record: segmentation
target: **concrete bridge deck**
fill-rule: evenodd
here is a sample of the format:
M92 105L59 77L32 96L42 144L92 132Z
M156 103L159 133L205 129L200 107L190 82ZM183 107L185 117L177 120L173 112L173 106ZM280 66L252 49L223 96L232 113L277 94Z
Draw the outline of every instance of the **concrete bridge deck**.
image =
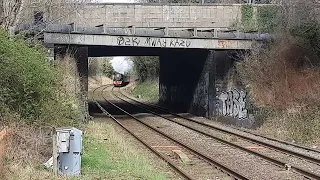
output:
M102 26L91 28L77 27L74 25L57 25L55 26L51 25L44 32L44 44L67 45L105 46L114 46L137 47L164 48L174 48L197 49L251 49L253 44L257 41L265 41L271 37L267 34L255 34L235 32L229 32L213 30L200 30L190 28L182 30L172 30L164 28L148 28L141 29L129 28L126 29L122 28L107 28Z

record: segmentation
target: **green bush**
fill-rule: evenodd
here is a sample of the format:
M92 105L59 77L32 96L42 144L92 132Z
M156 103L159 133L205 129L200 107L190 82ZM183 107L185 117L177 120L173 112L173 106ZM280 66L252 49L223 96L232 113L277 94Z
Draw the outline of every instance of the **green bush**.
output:
M70 107L71 105L66 102L64 92L60 90L62 85L62 79L61 71L53 66L47 59L47 54L45 50L42 46L35 44L29 44L20 37L9 37L8 33L4 30L0 28L0 65L1 69L0 74L0 115L6 110L19 115L23 119L30 123L37 122L63 124L62 122L72 122L69 118L73 119L75 114Z
M56 72L54 68L47 62L45 53L42 48L37 46L31 47L20 38L10 38L5 30L0 30L0 64L1 68L0 75L0 98L4 104L5 104L12 110L16 111L24 118L30 118L28 119L39 117L41 110L41 106L48 100L52 98L52 91L54 84L54 79Z
M252 5L243 5L241 8L241 22L240 29L245 32L256 31L256 20L254 18L254 9Z
M112 78L112 77L115 72L115 71L110 61L107 61L107 62L103 64L103 71L106 76L110 78Z
M279 8L275 6L262 6L258 8L258 18L257 16L258 29L260 32L267 33L273 33L275 30L279 22L277 22L277 16L279 12Z
M278 6L258 6L246 5L242 5L241 8L241 21L237 22L233 25L234 27L235 28L240 30L244 32L258 31L262 33L274 33L279 24L284 23L279 21L279 19L277 19L280 14L281 10ZM256 12L255 10L256 7Z

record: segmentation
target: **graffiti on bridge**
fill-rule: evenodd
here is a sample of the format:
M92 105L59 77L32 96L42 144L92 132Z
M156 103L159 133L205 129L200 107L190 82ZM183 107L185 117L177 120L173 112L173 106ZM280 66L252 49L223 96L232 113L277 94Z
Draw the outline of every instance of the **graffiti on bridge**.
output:
M122 36L118 36L117 39L117 44L120 46L136 46L155 47L164 47L162 48L169 47L173 47L186 48L190 47L191 43L191 41L189 40L174 38L163 38L143 37L132 37Z
M239 91L236 89L233 90L228 92L222 92L219 97L220 102L220 106L219 109L221 115L225 116L229 116L240 119L246 118L248 117L248 113L246 107L246 92L242 91L243 90Z

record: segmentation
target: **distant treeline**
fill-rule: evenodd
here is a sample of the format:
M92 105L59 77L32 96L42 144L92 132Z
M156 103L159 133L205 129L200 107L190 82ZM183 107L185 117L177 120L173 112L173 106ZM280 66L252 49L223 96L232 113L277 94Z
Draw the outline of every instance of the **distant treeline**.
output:
M138 57L135 57L133 63L134 61L134 68L136 73L138 77L140 82L143 82L147 80L148 79L155 79L159 77L159 73L160 69L159 64L159 57L149 56L142 56Z

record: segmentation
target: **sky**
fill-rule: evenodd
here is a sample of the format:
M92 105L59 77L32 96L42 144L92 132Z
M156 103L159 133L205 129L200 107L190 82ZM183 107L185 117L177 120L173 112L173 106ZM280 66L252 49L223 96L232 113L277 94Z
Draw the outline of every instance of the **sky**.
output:
M111 61L111 63L115 71L116 71L123 74L126 72L127 72L132 69L133 65L133 63L131 59L129 58L131 57L114 57Z
M115 71L116 71L123 74L133 68L133 62L126 57L114 57L111 61L111 63ZM135 1L133 0L94 0L94 2L105 3L132 3Z

